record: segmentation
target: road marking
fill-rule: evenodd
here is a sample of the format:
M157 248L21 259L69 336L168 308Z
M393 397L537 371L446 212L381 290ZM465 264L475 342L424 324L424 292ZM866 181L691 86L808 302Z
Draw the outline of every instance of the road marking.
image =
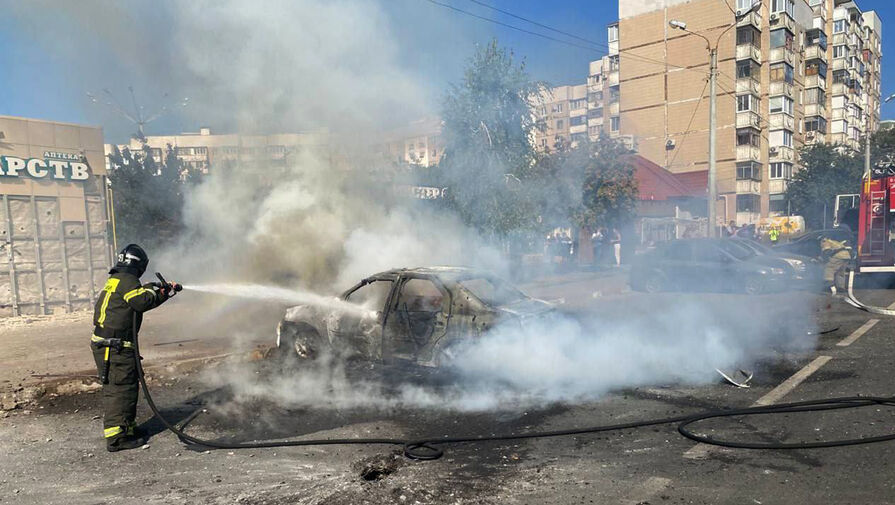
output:
M895 302L894 302L887 307L889 309L895 309Z
M778 401L784 396L790 392L803 382L811 375L833 358L830 356L819 356L779 385L756 401L752 406L765 406L770 405ZM690 449L683 454L683 458L694 459L698 459L706 457L708 453L718 448L718 446L700 443Z
M853 343L864 334L876 325L880 321L877 319L870 319L863 325L853 332L848 336L844 339L837 343L836 345L842 347L851 345Z

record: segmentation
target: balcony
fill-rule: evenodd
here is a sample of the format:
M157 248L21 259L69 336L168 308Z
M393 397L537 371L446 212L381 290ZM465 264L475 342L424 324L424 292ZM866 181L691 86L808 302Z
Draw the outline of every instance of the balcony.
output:
M830 45L844 45L848 43L848 38L847 34L843 33L834 33L831 39Z
M769 53L768 61L772 63L777 62L784 61L789 64L793 66L794 58L794 53L789 49L781 47L782 48L775 48L770 50Z
M834 71L838 70L842 70L848 68L848 62L846 58L834 58L832 62L832 66L831 67Z
M736 80L736 94L747 94L760 95L760 83L758 80L751 78L741 78Z
M818 87L822 89L826 89L826 77L818 75L808 75L805 77L804 86L806 88L813 88Z
M793 88L792 84L784 81L772 81L769 86L769 95L774 96L780 95L784 95L793 98Z
M804 60L818 59L826 61L826 51L818 45L809 45L805 50Z
M759 11L754 11L749 14L738 21L737 24L738 27L748 26L752 26L759 30L763 29L762 28L762 17Z
M814 144L819 143L823 143L825 139L825 134L820 132L813 131L805 132L805 143Z
M831 95L845 95L848 91L848 87L843 83L836 83L834 82L831 87Z
M587 122L588 126L601 126L604 124L604 120L602 116L598 117L596 117L588 118Z
M788 186L788 180L784 179L770 179L768 187L768 192L772 194L776 194L785 193Z
M769 17L769 26L774 29L785 27L792 33L797 33L796 29L795 22L786 12L778 12L776 13L772 13Z
M751 59L761 64L761 50L757 47L751 43L749 44L742 44L736 46L736 59L739 60Z
M619 102L613 102L615 103L610 103L609 108L609 112L611 116L617 116L619 115L620 105L619 107Z
M620 71L617 70L610 72L607 81L609 86L618 86L619 84L619 72Z
M808 117L811 116L825 116L825 107L821 104L813 103L815 104L804 104L804 116Z
M759 148L755 146L749 145L742 145L736 147L736 162L743 162L748 161L761 162L761 153Z
M770 129L786 129L792 131L794 130L794 119L791 115L783 113L774 113L769 115L769 121L768 121Z
M769 162L786 161L793 161L795 157L793 148L785 146L778 146L769 148Z
M847 144L849 139L846 133L834 133L830 135L830 142L834 144Z
M752 194L761 195L761 185L760 181L750 180L736 180L736 194Z
M736 128L743 128L750 127L758 129L762 128L761 127L761 120L760 116L756 113L751 111L746 111L742 112L737 112L736 117Z
M835 120L840 119L844 119L848 116L847 111L847 109L843 108L833 108L831 112L831 119Z

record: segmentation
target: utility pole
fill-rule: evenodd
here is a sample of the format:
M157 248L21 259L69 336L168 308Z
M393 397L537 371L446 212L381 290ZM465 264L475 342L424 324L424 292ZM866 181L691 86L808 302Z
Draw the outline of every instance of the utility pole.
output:
M717 129L716 110L716 88L718 69L717 53L721 38L742 19L754 12L759 10L762 5L760 1L756 1L747 9L734 12L734 21L721 32L713 44L707 37L699 33L693 32L687 29L687 23L681 20L673 19L668 22L669 26L700 37L705 40L710 54L710 99L709 152L708 193L707 219L708 223L708 236L714 238L718 236L718 224L716 220L717 190L716 180L717 176L716 157L716 133ZM727 202L725 198L725 207Z
M716 214L717 200L717 193L716 176L717 172L716 163L716 86L718 69L717 54L717 44L714 48L710 48L710 93L709 114L710 118L709 133L709 160L708 183L708 233L709 237L714 238L718 235Z

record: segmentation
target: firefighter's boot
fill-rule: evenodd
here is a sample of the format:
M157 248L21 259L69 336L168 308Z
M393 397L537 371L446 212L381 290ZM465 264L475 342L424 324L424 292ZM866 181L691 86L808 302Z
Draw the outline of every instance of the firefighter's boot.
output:
M146 444L146 440L142 437L123 435L124 436L115 437L107 440L107 450L110 452L115 452L123 450L135 449L141 447Z

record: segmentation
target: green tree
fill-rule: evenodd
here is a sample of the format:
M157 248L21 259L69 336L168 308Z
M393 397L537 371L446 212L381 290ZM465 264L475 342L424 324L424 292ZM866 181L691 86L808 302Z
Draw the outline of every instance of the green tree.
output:
M496 40L478 49L468 64L461 84L452 86L446 96L443 109L445 153L438 167L438 177L449 189L445 202L468 224L497 239L504 239L512 232L534 228L537 224L538 208L528 197L532 185L537 183L536 158L531 142L536 124L531 102L544 91L544 85L532 80L527 73L524 62L517 63L512 52L500 47Z
M859 193L863 171L863 156L840 145L814 144L800 149L800 162L802 166L794 175L786 190L786 199L790 202L792 214L804 216L808 227L817 229L832 223L835 199L836 194Z
M120 150L116 147L109 156L110 166L109 177L113 191L118 241L123 244L134 242L143 244L164 245L171 243L183 230L182 213L184 199L185 181L194 178L193 174L183 167L172 146L168 146L161 164L155 161L148 146L144 145L142 150L134 152L127 148Z

